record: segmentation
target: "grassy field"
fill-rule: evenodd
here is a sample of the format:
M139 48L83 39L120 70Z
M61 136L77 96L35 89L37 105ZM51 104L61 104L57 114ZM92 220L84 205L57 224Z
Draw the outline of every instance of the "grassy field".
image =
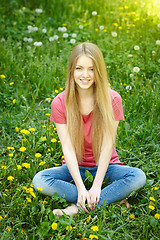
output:
M160 80L160 6L157 0L114 0L102 0L98 1L90 0L62 0L40 1L14 0L7 1L1 0L0 9L0 22L1 26L0 37L0 125L0 170L0 236L1 240L17 239L40 239L44 240L53 239L102 239L113 240L117 239L134 240L142 239L149 240L155 240L160 238L160 155L159 134L160 130L159 124L160 102L159 92ZM119 203L114 203L99 211L93 211L88 214L79 214L73 217L65 216L59 218L53 215L52 210L58 206L62 208L69 206L67 202L56 195L52 198L44 196L34 191L32 185L32 179L36 172L49 167L61 165L62 151L55 127L49 120L50 112L50 105L53 98L64 89L68 58L74 45L87 40L98 45L103 53L112 88L120 93L122 97L125 116L125 121L121 122L118 128L117 149L121 161L125 164L141 168L146 173L147 179L146 186L137 193L132 194L129 198L130 208L126 208L125 204Z

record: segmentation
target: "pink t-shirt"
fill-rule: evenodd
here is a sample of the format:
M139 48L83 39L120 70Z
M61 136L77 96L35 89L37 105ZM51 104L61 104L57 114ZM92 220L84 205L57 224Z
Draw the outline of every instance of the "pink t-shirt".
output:
M96 164L93 153L92 148L92 135L91 131L92 125L92 121L93 112L92 112L87 115L82 115L83 120L84 134L84 152L82 162L78 165L88 167L92 167L96 166ZM55 97L51 104L51 115L50 120L56 123L62 124L66 124L66 118L65 97L65 91L63 91ZM122 101L121 97L116 91L112 90L111 91L111 97L112 105L116 121L123 120L124 118L123 112ZM120 161L117 153L114 146L113 145L113 150L110 162L109 164L117 164L124 165ZM65 163L65 159L63 159L62 163Z

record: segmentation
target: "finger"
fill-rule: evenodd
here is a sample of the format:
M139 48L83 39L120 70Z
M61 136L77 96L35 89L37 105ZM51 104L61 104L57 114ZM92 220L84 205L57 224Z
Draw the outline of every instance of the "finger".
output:
M78 202L77 205L79 207L82 209L87 213L88 213L88 211L85 206L84 202Z

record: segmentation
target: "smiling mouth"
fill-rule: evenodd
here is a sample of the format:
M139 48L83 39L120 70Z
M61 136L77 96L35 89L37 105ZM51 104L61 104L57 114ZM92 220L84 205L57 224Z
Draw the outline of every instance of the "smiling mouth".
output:
M83 82L83 83L87 83L91 81L90 80L82 79L79 80Z

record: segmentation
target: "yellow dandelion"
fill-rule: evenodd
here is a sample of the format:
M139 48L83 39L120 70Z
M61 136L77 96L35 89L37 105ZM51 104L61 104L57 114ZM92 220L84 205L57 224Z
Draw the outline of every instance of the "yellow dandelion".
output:
M31 187L26 190L30 193L33 192L34 189Z
M155 218L159 220L160 218L160 214L156 213L154 216Z
M63 91L63 88L61 87L58 89L61 91Z
M4 217L0 216L0 220L4 219L2 218Z
M155 202L155 199L152 197L149 198L150 200Z
M1 74L0 77L1 79L5 79L7 77L3 74Z
M42 141L46 141L48 139L45 137L41 137L40 140Z
M9 176L7 179L7 180L12 181L14 180L14 177L13 176Z
M88 223L89 223L91 219L91 215L89 215L86 221Z
M50 113L47 113L44 115L49 116L50 116Z
M26 151L26 148L25 147L21 147L19 150L22 152Z
M20 170L22 169L22 166L21 165L17 165L17 169Z
M57 223L53 222L51 227L52 227L53 230L56 230L57 228Z
M42 166L47 162L43 161L39 163L39 166Z
M158 187L154 187L150 190L158 190Z
M93 226L90 228L94 231L99 231L99 227L97 226Z
M150 205L149 204L149 209L154 210L156 208L154 206Z
M28 163L22 163L22 167L25 167L26 169L30 169L30 164Z
M7 197L7 194L3 193L3 196Z
M53 138L51 140L52 144L53 143L57 142L57 139Z
M5 170L7 168L5 167L7 166L3 165L0 167Z
M46 128L46 125L41 126L44 128Z
M96 235L90 234L89 237L91 239L98 239L98 236Z
M36 198L36 196L34 192L30 192L30 193L32 196L32 197Z
M118 27L118 24L117 23L113 23L114 26Z
M55 89L55 93L58 93L60 91L56 90Z
M40 191L44 190L40 187L37 187L38 192L39 191Z
M33 132L37 130L34 128L31 128L27 129L31 132Z
M42 156L42 154L38 153L36 153L35 156L36 157L38 158Z
M8 84L11 86L14 85L14 82L12 82Z
M17 127L15 127L16 132L19 132L19 128Z
M15 189L18 191L20 191L20 189L18 188Z
M13 147L7 147L8 150L15 150L15 148Z
M31 133L27 130L25 128L24 130L23 128L20 132L23 134L27 135Z
M9 157L13 157L13 153L11 153L10 152Z
M32 201L31 198L26 197L26 200L30 203Z
M132 215L129 215L130 220L131 219L135 219L135 215L134 214L130 214Z
M67 232L68 230L71 231L72 230L72 226L67 226L66 228Z
M11 227L9 227L8 226L7 231L10 231L11 229Z
M12 102L14 105L16 103L16 99L13 99Z

